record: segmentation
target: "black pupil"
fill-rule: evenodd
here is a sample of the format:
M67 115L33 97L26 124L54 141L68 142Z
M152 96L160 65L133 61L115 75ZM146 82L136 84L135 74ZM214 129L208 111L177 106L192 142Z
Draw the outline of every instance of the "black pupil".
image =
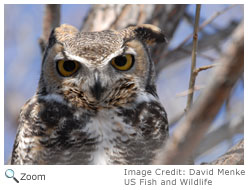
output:
M63 65L64 69L68 72L70 72L74 70L75 68L75 63L72 61L65 61Z
M116 60L114 60L117 66L124 66L127 62L127 58L124 56L119 56L114 59Z

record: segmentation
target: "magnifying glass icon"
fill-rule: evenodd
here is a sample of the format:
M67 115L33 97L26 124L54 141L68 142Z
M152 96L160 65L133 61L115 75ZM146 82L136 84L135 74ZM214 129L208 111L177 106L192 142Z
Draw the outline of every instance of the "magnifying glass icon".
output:
M5 172L5 176L8 178L13 178L15 182L16 181L18 184L19 182L14 176L14 171L11 169L7 169Z

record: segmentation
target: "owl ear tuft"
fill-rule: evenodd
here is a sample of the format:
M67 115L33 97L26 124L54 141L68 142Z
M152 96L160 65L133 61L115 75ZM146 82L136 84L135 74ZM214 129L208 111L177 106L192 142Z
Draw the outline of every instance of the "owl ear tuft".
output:
M57 41L63 42L68 39L71 38L71 37L76 35L79 31L76 27L66 24L62 24L62 25L54 29L54 36L56 37Z
M51 32L48 40L48 44L47 47L49 48L53 46L56 42L63 43L67 40L71 38L75 37L75 35L79 32L78 29L73 26L65 24L62 24L61 26L54 28Z
M147 44L147 45L151 45L155 43L160 43L167 42L167 40L165 36L158 27L155 26L150 24L144 24L136 26L131 26L121 31L122 35L123 34L126 41L132 40L135 38L137 38L141 40Z

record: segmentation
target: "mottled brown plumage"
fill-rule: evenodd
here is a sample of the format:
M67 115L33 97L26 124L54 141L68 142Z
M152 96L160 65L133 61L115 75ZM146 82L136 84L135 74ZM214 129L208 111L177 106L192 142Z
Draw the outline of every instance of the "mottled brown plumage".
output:
M23 107L20 114L19 125L11 159L11 164L150 164L154 156L168 136L168 125L166 113L159 101L156 90L154 65L149 54L148 45L165 41L165 37L157 27L150 25L132 26L119 31L111 30L96 32L79 32L75 27L68 25L62 25L52 31L42 62L40 79L37 92Z

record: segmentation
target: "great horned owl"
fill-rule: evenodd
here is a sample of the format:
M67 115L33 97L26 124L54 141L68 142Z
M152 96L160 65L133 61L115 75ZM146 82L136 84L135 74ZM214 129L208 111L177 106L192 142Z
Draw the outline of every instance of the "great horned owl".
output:
M80 32L75 27L64 24L52 31L43 58L40 78L36 94L24 105L20 113L19 126L12 154L11 164L150 164L154 156L168 136L168 123L166 113L159 101L156 93L154 64L151 59L147 45L165 41L165 37L157 27L150 25L131 26L120 31L110 30L98 32Z

